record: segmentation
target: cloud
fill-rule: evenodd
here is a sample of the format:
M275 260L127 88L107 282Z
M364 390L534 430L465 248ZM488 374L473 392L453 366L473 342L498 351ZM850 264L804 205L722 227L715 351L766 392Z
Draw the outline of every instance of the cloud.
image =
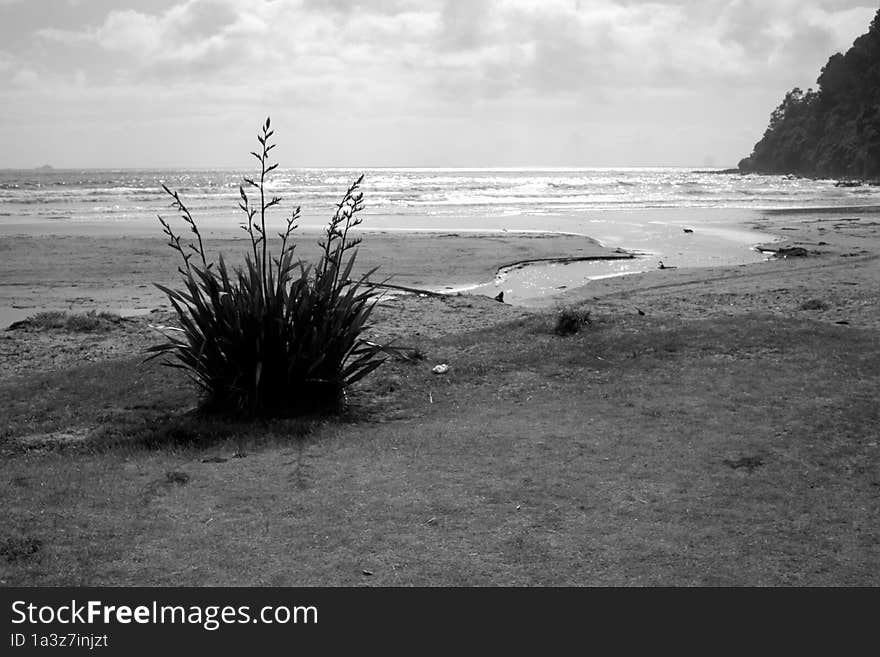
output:
M396 139L401 126L440 149L453 149L456 133L478 140L491 133L493 148L510 140L542 142L542 135L589 134L598 130L617 137L669 130L676 122L705 123L703 141L714 138L722 119L751 122L745 134L762 131L768 115L788 88L813 84L826 58L864 32L876 9L856 0L653 0L248 0L128 0L101 12L94 4L88 17L47 23L8 57L0 56L0 77L8 81L24 67L41 82L28 101L20 82L15 100L20 116L27 115L26 103L38 104L37 94L50 95L72 116L110 118L115 113L144 120L239 119L272 107L298 121L320 126L370 124L375 135L363 145ZM651 142L660 151L666 142L655 134Z
M815 2L758 3L754 0L708 1L699 9L685 2L646 2L550 0L455 0L358 2L353 0L256 0L246 4L230 0L187 0L157 14L125 9L111 11L100 25L77 31L43 29L41 37L70 45L91 44L117 56L134 78L152 74L181 79L214 71L225 82L262 69L265 78L313 80L330 76L346 87L352 78L367 79L380 90L390 84L417 92L490 98L505 94L579 94L635 86L683 88L697 81L713 79L720 85L738 81L750 83L755 71L787 67L798 73L815 75L815 57L803 57L808 52L826 52L842 46L871 17L869 8L838 9Z
M17 87L30 88L35 88L39 86L40 82L39 74L32 70L26 69L21 69L14 73L11 80L12 84Z
M44 39L72 45L93 44L110 53L127 56L126 65L162 64L167 62L194 63L223 55L230 42L239 17L233 3L223 0L190 0L172 7L162 14L151 14L128 9L114 10L109 13L101 25L78 31L49 28L39 30L38 35Z
M876 9L868 7L841 8L841 3L804 2L797 0L780 0L771 4L754 0L734 0L722 6L717 23L719 40L741 46L744 60L753 66L772 65L777 71L787 69L815 77L818 72L815 67L817 59L824 60L836 51L847 49L855 37L865 31Z

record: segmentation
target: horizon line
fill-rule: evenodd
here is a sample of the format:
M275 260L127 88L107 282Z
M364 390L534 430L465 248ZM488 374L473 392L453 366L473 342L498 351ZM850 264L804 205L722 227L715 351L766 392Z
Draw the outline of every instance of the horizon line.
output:
M360 170L384 170L395 171L418 170L441 171L569 171L675 169L717 171L737 170L735 166L730 167L702 164L700 165L590 165L538 165L468 166L444 166L422 165L413 166L393 165L331 165L319 166L309 165L278 167L277 171L306 170L337 170L341 171ZM212 166L186 165L112 166L63 166L41 165L28 167L12 166L0 166L0 171L32 172L71 171L162 171L166 170L199 171L239 171L248 170L252 167L230 165Z

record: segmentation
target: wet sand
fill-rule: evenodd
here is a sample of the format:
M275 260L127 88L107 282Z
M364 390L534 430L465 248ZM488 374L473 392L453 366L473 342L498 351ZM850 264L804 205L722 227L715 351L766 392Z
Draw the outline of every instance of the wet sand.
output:
M649 312L679 319L696 319L752 313L769 313L781 316L815 319L856 327L880 328L880 299L877 294L880 284L880 210L873 208L854 208L771 211L763 213L749 226L758 233L779 235L777 241L758 245L768 250L760 262L730 267L683 268L656 270L644 274L599 280L542 301L540 308L569 303L587 304L598 313ZM780 258L770 255L770 251L787 247L801 248L806 255Z
M773 235L756 231L745 223L756 216L750 211L682 209L585 212L582 216L490 217L474 228L461 223L453 230L427 231L416 216L407 230L382 227L383 217L367 218L379 227L357 232L365 239L359 251L359 271L379 267L373 279L407 287L495 296L503 291L506 301L519 305L538 306L559 292L581 286L587 279L649 271L664 257L670 266L684 267L725 265L762 260L762 256L750 248L755 242L773 240ZM42 310L107 311L133 316L168 306L162 293L152 283L174 285L177 281L177 255L166 245L158 223L7 223L0 224L0 328ZM235 225L229 228L211 228L205 232L209 252L224 253L228 261L243 257L249 244ZM319 231L302 229L297 233L298 254L308 262L317 259ZM546 232L535 231L534 226L546 226Z
M105 310L126 315L143 314L158 308L170 309L165 297L153 283L175 286L179 283L178 257L160 237L92 235L13 235L0 235L0 328L42 310L63 310L80 312ZM364 232L357 259L357 272L379 267L372 279L402 286L439 290L467 287L492 281L499 266L525 260L568 257L621 257L620 253L603 247L587 237L575 235L528 233L430 233ZM250 245L246 239L221 236L207 239L206 246L212 254L223 253L228 263L242 257ZM297 253L307 261L315 261L318 255L317 234L300 234Z

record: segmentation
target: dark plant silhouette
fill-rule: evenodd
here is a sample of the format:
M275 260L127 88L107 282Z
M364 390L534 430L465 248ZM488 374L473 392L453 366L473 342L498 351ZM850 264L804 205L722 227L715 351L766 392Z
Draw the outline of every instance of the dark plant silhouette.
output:
M241 210L247 218L241 226L251 239L243 267L228 268L221 253L216 263L209 260L197 223L177 193L162 185L193 237L187 244L165 219L158 217L171 246L180 256L184 290L156 285L169 297L181 327L165 332L167 342L150 348L151 358L166 355L174 357L164 364L181 369L204 391L203 410L257 415L287 415L337 409L343 402L345 389L382 365L385 348L361 338L376 301L368 285L375 268L355 280L350 280L360 239L351 237L350 230L363 223L358 214L363 208L362 175L348 188L324 231L319 262L313 265L294 259L295 245L293 235L300 212L298 206L286 220L277 255L271 253L266 223L267 211L281 203L279 197L266 198L266 178L279 164L270 162L272 132L268 117L257 138L262 148L252 153L260 165L259 178L245 178L239 189Z
M560 336L566 336L578 333L582 327L592 324L589 310L570 307L563 307L557 312L556 321L553 332Z

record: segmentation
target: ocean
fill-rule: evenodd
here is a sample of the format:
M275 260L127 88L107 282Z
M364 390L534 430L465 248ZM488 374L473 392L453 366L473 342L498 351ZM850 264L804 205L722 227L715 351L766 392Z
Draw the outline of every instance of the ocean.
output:
M363 173L364 229L377 231L552 232L588 236L609 247L626 249L642 255L633 261L575 263L560 267L553 263L500 273L497 280L468 288L485 293L506 289L510 298L538 298L597 278L635 273L657 268L660 262L676 267L720 266L755 262L767 258L752 247L779 238L756 230L756 220L764 210L838 208L880 205L880 186L837 187L834 180L815 180L785 176L764 176L682 168L495 168L491 169L437 168L299 168L275 170L267 182L268 194L281 196L282 204L270 214L269 226L280 229L293 207L302 206L300 229L317 229L325 224L350 183ZM0 170L0 235L37 234L161 235L157 213L173 221L176 216L161 185L177 190L206 234L242 235L239 226L243 216L238 208L241 179L254 171L224 169L64 170Z
M522 229L557 229L545 217L576 219L600 211L696 208L702 209L749 210L847 206L880 203L880 187L836 187L834 180L814 180L782 176L741 175L683 168L495 169L406 168L351 169L335 168L277 169L266 184L271 193L282 197L286 210L301 205L305 223L322 224L351 181L364 173L365 226L373 215L376 228L421 229L460 227L495 229L509 227L511 217L524 218L516 222ZM121 231L140 222L155 224L157 213L169 213L162 183L178 191L200 221L212 227L235 226L241 215L237 208L241 178L255 172L224 169L104 170L52 170L0 170L0 224L103 224ZM275 214L280 224L283 211Z

